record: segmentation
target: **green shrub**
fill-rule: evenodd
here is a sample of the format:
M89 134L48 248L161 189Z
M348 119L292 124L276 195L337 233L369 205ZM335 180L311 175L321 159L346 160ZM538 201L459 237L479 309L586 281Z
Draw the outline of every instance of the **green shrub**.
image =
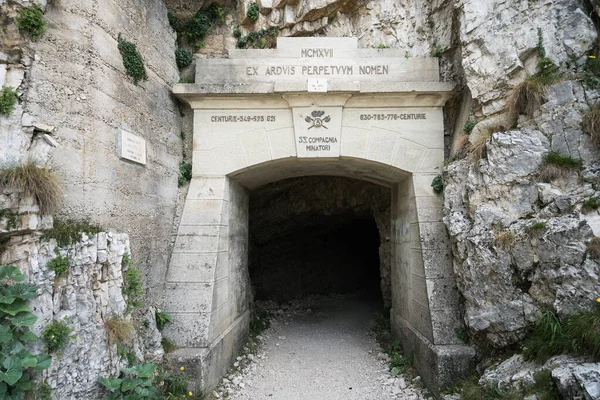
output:
M133 80L135 84L142 80L147 80L147 75L143 59L135 44L122 38L121 33L118 36L118 49L122 57L123 63L127 73Z
M62 349L67 344L71 337L73 330L66 321L61 321L53 320L50 324L46 326L42 333L42 338L46 346L47 351L51 353Z
M226 13L226 12L223 6L217 3L213 3L208 7L207 12L209 18L213 23L217 25L221 25L225 23Z
M13 399L23 399L26 392L32 390L31 375L32 371L38 371L49 368L52 358L46 354L33 355L25 346L27 343L38 342L38 337L30 331L29 327L36 323L37 318L26 304L27 300L37 297L37 288L33 285L24 283L25 275L15 266L0 265L0 353L3 361L0 365L0 398Z
M24 196L31 196L35 197L39 206L41 214L46 215L50 214L56 210L61 203L62 197L62 187L56 174L48 168L44 167L39 167L31 161L0 168L0 186L11 187L17 191L22 192Z
M181 70L187 67L192 64L192 59L193 61L192 55L190 52L184 49L178 48L175 52L175 56L177 65L180 70Z
M588 210L594 210L598 209L599 206L600 208L600 204L596 198L590 197L584 202L583 207L584 208Z
M46 266L49 270L54 271L57 278L65 276L68 274L70 265L69 264L69 256L61 256L59 253L56 257L46 263Z
M185 83L183 84L190 83L194 83L194 77L185 77L185 76L180 78L179 83Z
M18 99L18 95L15 89L8 86L3 88L0 92L0 115L9 116L14 109Z
M444 185L442 176L441 175L437 175L433 180L431 185L433 189L433 190L436 194L440 194L442 193L444 189Z
M127 308L140 307L144 305L143 299L144 293L142 275L140 270L136 267L130 264L124 274L124 284L121 291L126 299ZM123 258L125 261L125 254Z
M83 233L89 236L92 236L103 231L103 228L98 225L93 224L86 220L78 220L66 219L68 220L54 219L53 228L45 231L42 236L42 240L56 239L58 247L66 247L71 245L80 241Z
M139 361L134 350L126 345L121 343L117 343L117 353L119 357L127 361L128 368L129 367L131 367L137 364Z
M179 22L177 18L175 17L173 13L169 11L167 14L168 19L170 26L174 29L172 30L178 31L179 27Z
M527 227L527 231L530 232L537 231L541 231L545 229L547 224L547 222L543 221L539 221L531 224Z
M38 3L19 11L19 14L16 18L18 29L24 31L29 32L34 40L41 38L42 34L47 30L47 22L44 16L44 12L42 8Z
M169 353L175 350L176 348L176 346L170 339L163 337L161 341L161 345L166 353Z
M155 315L157 327L161 331L167 324L171 323L171 317L167 312L161 311L156 310Z
M233 31L233 36L238 39L241 38L242 34L242 30L238 27L236 27Z
M204 47L204 43L203 40L205 36L209 31L211 29L212 25L211 21L208 15L202 10L200 10L189 20L183 25L181 32L183 36L187 38L188 42L196 49Z
M254 2L249 5L247 11L247 16L250 20L254 22L258 20L259 16L259 8L258 4Z
M151 378L153 377L155 368L154 363L145 363L134 367L122 369L122 378L109 378L99 377L97 381L109 390L110 394L104 397L105 400L122 399L126 399L131 400L147 398L156 398L159 394L158 390L153 386Z
M179 165L178 187L181 187L191 180L192 176L192 167L191 163L188 163L184 161L182 161Z
M237 47L241 49L246 48L257 48L261 49L268 48L276 48L276 39L280 32L277 28L271 28L266 30L262 29L258 31L253 32L249 32L248 35L239 38L237 43Z

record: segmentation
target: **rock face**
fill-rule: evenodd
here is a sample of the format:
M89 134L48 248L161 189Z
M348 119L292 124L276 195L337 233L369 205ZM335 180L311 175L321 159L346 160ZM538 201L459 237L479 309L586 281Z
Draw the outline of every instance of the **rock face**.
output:
M445 221L454 245L455 271L459 288L465 299L465 319L469 329L500 347L518 341L523 335L526 324L536 319L540 308L550 308L562 315L572 314L582 309L589 309L600 295L598 262L587 253L587 245L593 236L598 213L582 206L589 199L599 197L594 181L599 154L589 137L580 130L581 112L589 109L579 82L568 81L549 87L547 102L533 119L523 123L531 127L493 134L486 146L488 158L475 162L467 158L447 166L447 184L445 192ZM582 172L568 171L559 178L543 183L539 174L544 158L551 149L584 161Z

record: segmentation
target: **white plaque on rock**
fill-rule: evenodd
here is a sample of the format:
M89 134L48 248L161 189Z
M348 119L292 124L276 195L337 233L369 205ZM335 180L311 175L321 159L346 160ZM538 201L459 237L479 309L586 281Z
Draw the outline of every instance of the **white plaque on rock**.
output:
M300 108L293 108L294 118L294 126L297 154L298 158L315 157L339 157L340 151L342 107L302 107Z
M126 131L121 130L120 139L120 157L146 166L146 141L142 138Z

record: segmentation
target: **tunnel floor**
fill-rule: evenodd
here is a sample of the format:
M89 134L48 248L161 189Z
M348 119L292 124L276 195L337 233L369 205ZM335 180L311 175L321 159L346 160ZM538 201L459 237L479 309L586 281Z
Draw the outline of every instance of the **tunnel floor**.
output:
M342 296L314 296L295 303L292 307L279 309L265 334L266 339L257 356L257 362L244 373L229 376L228 382L239 382L237 385L228 383L217 390L230 392L232 398L252 400L264 399L285 400L368 400L401 399L426 399L424 391L413 384L409 378L392 376L371 331L371 322L376 312L380 310L379 303L347 295Z

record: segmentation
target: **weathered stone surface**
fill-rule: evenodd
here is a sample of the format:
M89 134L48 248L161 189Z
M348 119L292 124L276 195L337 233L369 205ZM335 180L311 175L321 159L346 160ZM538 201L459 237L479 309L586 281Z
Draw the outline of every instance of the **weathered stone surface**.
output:
M469 327L499 347L518 341L523 335L526 324L535 319L540 307L550 307L562 315L570 315L581 309L589 309L599 294L600 265L586 255L587 242L593 237L592 229L576 210L586 199L595 194L591 186L572 183L558 187L554 184L538 183L536 175L555 137L550 140L539 132L524 129L493 134L487 145L487 158L475 164L469 160L462 160L447 167L447 185L445 191L445 220L454 246L455 270L458 288L465 298L465 319ZM533 234L529 227L538 222L541 229Z

